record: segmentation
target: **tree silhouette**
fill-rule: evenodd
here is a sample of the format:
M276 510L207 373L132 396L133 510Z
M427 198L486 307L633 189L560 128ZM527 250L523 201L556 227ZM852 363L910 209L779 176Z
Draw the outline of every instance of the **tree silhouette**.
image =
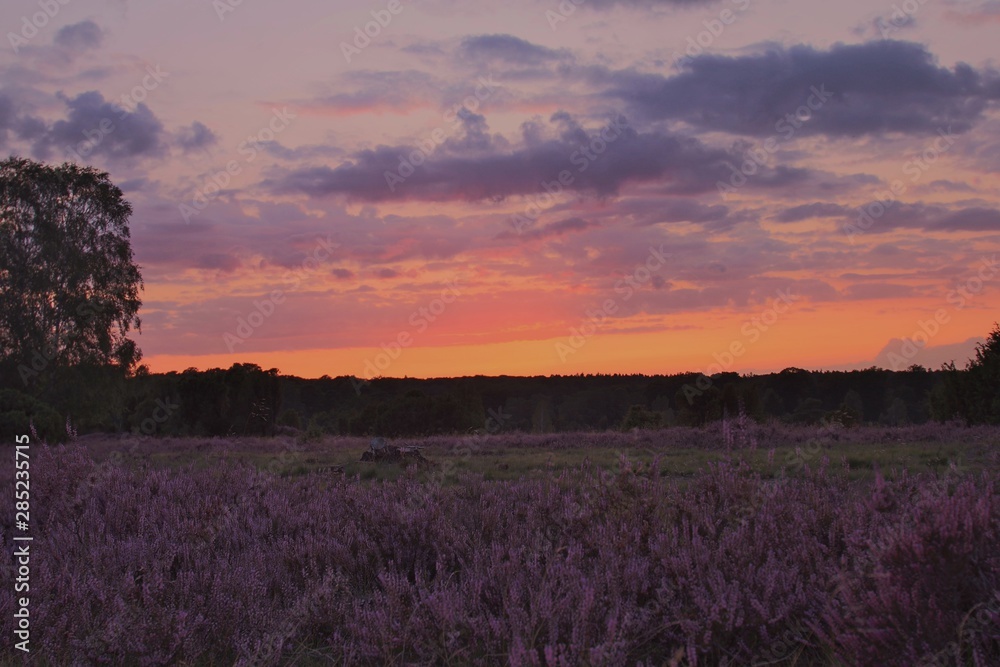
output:
M54 167L13 156L0 163L0 359L15 364L24 384L48 368L78 365L116 366L128 371L141 359L141 350L126 336L133 327L139 331L141 273L133 260L128 223L132 208L105 172L68 163Z
M1000 423L1000 325L994 323L994 328L988 336L985 342L977 345L976 356L968 364L968 387L967 398L970 412L969 421L980 423Z

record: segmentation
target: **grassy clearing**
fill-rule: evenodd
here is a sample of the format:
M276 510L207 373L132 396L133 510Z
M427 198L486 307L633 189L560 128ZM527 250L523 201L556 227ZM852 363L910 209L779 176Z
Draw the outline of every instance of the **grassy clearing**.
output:
M765 478L794 473L804 464L814 468L827 459L830 470L857 480L871 479L877 470L891 478L904 469L911 473L943 473L953 466L962 474L997 468L1000 449L997 439L939 442L888 440L873 443L848 431L834 440L803 444L801 439L778 440L753 448L709 448L672 443L668 431L645 433L640 442L632 433L610 433L595 444L593 434L580 435L580 446L566 446L565 441L551 442L527 435L479 436L463 438L433 438L422 441L424 454L437 467L408 473L401 465L367 463L359 460L369 441L363 438L326 437L309 443L287 437L222 439L168 439L89 436L80 440L97 462L110 461L168 469L194 468L198 470L217 466L224 461L242 462L289 477L312 473L331 474L330 467L341 466L346 477L363 481L394 480L406 473L447 485L458 482L464 474L482 475L485 480L519 480L589 466L615 473L625 458L634 465L648 465L658 456L662 475L687 479L705 470L710 463L740 457Z

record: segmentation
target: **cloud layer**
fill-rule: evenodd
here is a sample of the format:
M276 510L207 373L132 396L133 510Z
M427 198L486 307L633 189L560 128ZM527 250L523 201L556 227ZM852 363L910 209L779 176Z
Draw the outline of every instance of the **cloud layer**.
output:
M433 0L408 4L375 32L371 10L304 2L294 9L244 3L223 18L192 1L158 12L152 3L77 11L70 4L16 52L0 53L0 148L55 163L67 159L107 169L134 205L133 244L147 283L142 349L161 367L234 361L222 337L276 289L285 295L279 308L236 351L243 355L334 354L339 365L316 373L359 373L373 350L409 330L418 348L478 350L462 368L394 366L388 373L476 372L475 358L495 360L518 349L510 365L536 372L662 372L702 368L737 341L748 349L734 370L850 364L875 357L941 307L952 318L932 345L943 350L981 334L995 316L995 284L978 276L1000 242L1000 82L986 34L995 14L993 0L959 6L925 3L881 34L886 12L852 0L832 12L770 0L589 0L581 4L521 0L491 7ZM596 331L565 361L554 350L590 321ZM462 297L429 318L425 313L457 279ZM770 310L781 292L797 295L793 307L774 322ZM948 296L979 279L982 284L957 309ZM339 44L366 42L346 61ZM21 26L21 16L2 9L6 26ZM161 66L170 77L149 79Z

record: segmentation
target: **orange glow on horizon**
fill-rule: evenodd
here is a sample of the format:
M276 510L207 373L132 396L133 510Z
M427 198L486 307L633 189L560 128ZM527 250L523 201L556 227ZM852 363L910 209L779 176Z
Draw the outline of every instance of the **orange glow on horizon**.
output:
M633 373L650 375L701 372L712 374L722 371L767 373L793 366L816 370L840 367L868 367L881 349L872 347L870 341L911 338L942 304L932 304L926 309L912 307L889 313L885 301L869 301L861 308L856 302L818 310L808 304L797 305L781 315L767 314L768 306L743 314L701 313L690 328L655 332L627 333L601 329L587 336L573 335L569 326L558 338L429 346L416 343L414 347L357 348L246 352L209 355L151 355L145 361L153 372L182 371L187 368L227 368L234 363L254 363L264 368L278 368L282 374L308 378L349 375L365 379L377 376L430 378L478 375L555 375ZM955 344L988 332L994 317L987 309L948 310L949 320L930 341L929 348ZM578 329L586 321L582 319L571 326ZM960 368L965 360L955 359Z

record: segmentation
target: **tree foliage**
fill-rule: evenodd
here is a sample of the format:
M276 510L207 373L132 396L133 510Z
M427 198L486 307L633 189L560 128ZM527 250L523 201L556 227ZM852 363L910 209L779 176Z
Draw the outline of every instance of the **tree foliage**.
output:
M235 364L227 370L216 369L200 372L195 369L188 369L177 377L176 391L168 385L163 395L177 395L180 406L176 421L185 435L269 435L273 433L275 422L281 408L280 390L277 369L264 370L254 364Z
M985 342L977 345L975 358L969 361L965 370L958 370L953 363L945 365L942 369L942 378L931 392L930 403L932 414L939 421L958 419L970 424L1000 424L1000 325L995 324L994 329L988 336Z
M977 345L976 356L969 362L967 379L968 383L967 400L969 411L968 420L972 423L1000 423L1000 325L996 324L984 343Z
M7 388L1 388L0 393L0 435L9 441L16 435L25 435L33 424L39 436L51 442L59 442L65 440L66 432L62 418L48 405L29 395Z
M0 163L0 358L15 363L24 383L50 366L115 365L129 371L142 356L138 346L126 336L132 328L139 330L140 291L143 286L139 267L134 263L128 221L133 210L120 189L112 184L107 173L69 163L53 167L15 156Z

